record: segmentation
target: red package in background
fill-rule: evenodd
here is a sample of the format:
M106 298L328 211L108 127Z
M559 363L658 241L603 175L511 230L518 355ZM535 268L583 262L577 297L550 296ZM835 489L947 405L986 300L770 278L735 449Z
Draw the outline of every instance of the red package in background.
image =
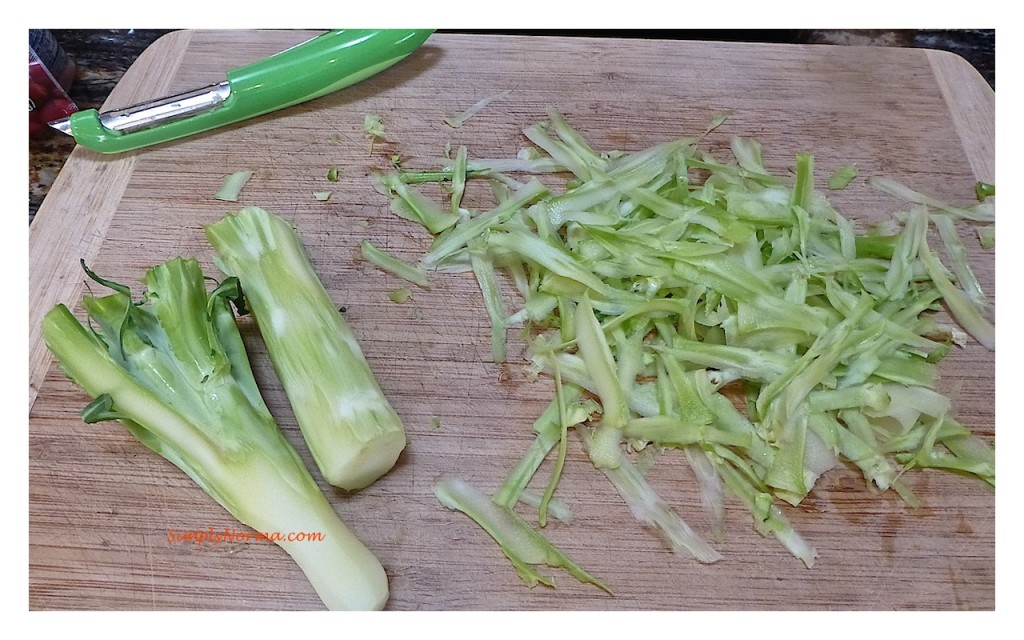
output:
M48 131L48 123L68 116L79 109L66 93L74 79L76 67L74 63L66 54L49 31L43 30L30 30L29 47L29 133L30 137L38 136Z

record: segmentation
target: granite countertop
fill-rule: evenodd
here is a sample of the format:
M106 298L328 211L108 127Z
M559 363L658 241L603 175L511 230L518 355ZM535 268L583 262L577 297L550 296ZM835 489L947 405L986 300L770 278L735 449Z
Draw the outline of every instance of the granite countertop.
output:
M627 37L652 37L703 40L915 47L923 47L947 50L959 54L972 63L994 89L995 85L995 31L991 30L755 30L738 31L717 30L607 31L585 34ZM80 109L99 108L121 77L142 51L169 30L142 29L110 30L51 30L55 37L77 66L77 74L68 94ZM30 223L53 182L74 146L72 137L49 131L44 137L29 140L29 219ZM537 33L571 36L584 34L577 31L531 31Z
M68 92L70 98L82 110L100 107L125 72L144 50L168 30L131 30L51 30L61 46L77 66L75 79ZM72 137L50 130L41 137L29 139L29 223L33 219L54 180L76 144Z

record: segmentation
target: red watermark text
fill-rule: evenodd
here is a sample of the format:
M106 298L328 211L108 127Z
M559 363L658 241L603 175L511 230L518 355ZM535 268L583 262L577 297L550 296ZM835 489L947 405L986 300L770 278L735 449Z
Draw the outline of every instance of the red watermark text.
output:
M225 528L221 530L216 530L211 527L205 530L193 530L183 531L168 529L168 543L191 543L199 545L207 544L265 542L316 542L324 540L325 536L322 532L262 532L241 530Z

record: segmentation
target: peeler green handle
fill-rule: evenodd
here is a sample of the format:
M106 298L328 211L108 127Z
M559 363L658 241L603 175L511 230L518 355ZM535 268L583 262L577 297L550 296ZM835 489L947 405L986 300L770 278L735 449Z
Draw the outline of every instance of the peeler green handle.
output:
M434 30L377 29L373 30L332 30L257 62L231 70L226 75L226 81L193 91L102 114L93 109L73 113L70 117L49 124L55 128L73 136L78 144L100 153L119 153L165 142L207 131L320 97L359 82L391 66L408 56L425 42Z

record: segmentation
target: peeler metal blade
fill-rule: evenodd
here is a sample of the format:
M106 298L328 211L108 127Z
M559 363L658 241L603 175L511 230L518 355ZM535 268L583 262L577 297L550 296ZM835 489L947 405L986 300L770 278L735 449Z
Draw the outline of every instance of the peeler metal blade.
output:
M49 123L54 129L74 137L78 144L102 153L118 153L181 138L258 116L317 98L359 82L393 65L408 56L428 39L434 30L384 29L329 31L262 60L228 71L224 81L175 95L101 113L92 108Z

